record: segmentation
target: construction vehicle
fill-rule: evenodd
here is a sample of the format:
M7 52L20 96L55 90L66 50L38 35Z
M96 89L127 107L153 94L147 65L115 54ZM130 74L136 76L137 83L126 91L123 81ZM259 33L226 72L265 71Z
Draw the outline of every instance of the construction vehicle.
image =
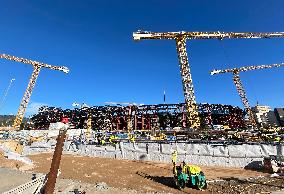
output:
M167 136L163 133L157 133L153 136L150 136L150 140L157 140L158 141L167 140Z
M191 188L200 189L198 190L203 190L207 188L207 184L206 180L205 175L201 170L200 166L185 164L187 163L183 162L179 165L176 164L177 158L177 151L174 151L172 155L172 159L173 171L175 183L178 189L181 190L185 188L187 186Z
M242 83L240 79L239 73L242 72L244 72L254 70L264 69L278 67L284 67L284 63L282 63L280 64L261 65L255 66L251 66L236 68L227 69L223 70L214 70L209 73L212 75L214 75L224 73L233 73L233 80L236 87L238 93L242 101L244 107L248 115L250 125L254 128L257 128L257 125L254 117L248 100L246 94L245 90Z
M284 37L284 32L262 33L245 33L223 32L187 32L183 31L179 32L156 32L142 31L138 31L133 34L133 39L137 41L145 39L154 39L159 40L163 39L170 40L175 40L176 44L179 61L183 87L183 89L187 111L187 119L191 128L196 129L200 129L200 119L198 113L198 109L194 92L194 88L188 60L186 48L186 40L189 39L219 39L219 40L236 38L238 39L243 38L247 39L252 38L275 38Z
M265 172L272 173L278 173L276 172L284 173L284 156L276 155L269 155L269 156L264 158L263 161L263 167Z
M35 61L29 60L30 59L21 58L5 54L0 54L0 58L2 58L8 60L19 62L26 64L30 64L33 65L34 69L27 88L23 97L16 117L14 121L13 127L16 129L19 129L23 119L26 109L28 104L34 87L40 71L42 67L47 68L54 70L64 71L62 72L67 73L69 72L69 69L67 67L61 66L63 67L55 66Z
M280 142L282 139L282 137L276 133L277 134L261 134L261 139L266 142Z
M29 136L26 143L28 144L26 145L30 145L34 142L40 142L45 140L45 138L46 137L42 136L37 137Z

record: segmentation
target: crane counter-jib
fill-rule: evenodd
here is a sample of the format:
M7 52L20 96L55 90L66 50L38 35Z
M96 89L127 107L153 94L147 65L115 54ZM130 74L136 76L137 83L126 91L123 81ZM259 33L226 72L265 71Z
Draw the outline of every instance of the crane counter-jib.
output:
M249 66L237 68L234 68L222 70L213 70L209 73L212 75L214 75L224 73L236 73L248 71L261 69L265 69L277 67L284 67L284 63L280 63L278 64L261 65L255 66Z

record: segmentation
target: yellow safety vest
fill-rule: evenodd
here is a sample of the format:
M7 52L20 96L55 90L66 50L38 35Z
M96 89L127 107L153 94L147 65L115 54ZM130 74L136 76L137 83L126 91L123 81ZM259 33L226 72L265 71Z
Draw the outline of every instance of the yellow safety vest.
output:
M176 163L177 159L177 152L175 150L172 154L172 162L175 163Z

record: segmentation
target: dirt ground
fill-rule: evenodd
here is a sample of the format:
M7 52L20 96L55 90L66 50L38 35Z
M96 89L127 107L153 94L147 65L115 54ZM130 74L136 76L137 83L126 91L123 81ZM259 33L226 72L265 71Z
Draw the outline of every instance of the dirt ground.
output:
M65 179L80 180L89 183L106 182L110 187L133 189L143 192L152 192L161 191L173 193L180 193L180 190L175 189L172 174L172 168L171 164L157 163L146 161L117 160L108 158L98 158L69 155L63 155L60 168L62 173L60 177ZM209 180L216 180L228 178L241 179L260 176L266 176L267 174L255 171L238 168L208 167L202 167L208 181ZM46 173L49 171L52 154L40 154L29 156L35 163L35 167L33 171L42 173ZM203 192L195 190L187 189L183 192L198 193L212 193L210 192ZM209 183L209 191L212 189Z
M187 188L183 192L176 189L173 181L171 164L148 162L150 161L140 161L120 160L105 158L86 157L73 155L63 155L60 166L61 172L60 178L77 181L88 184L95 184L103 182L107 184L108 186L119 189L134 190L140 193L155 193L159 192L166 193L201 193L205 194L210 193L227 193L231 194L250 193L256 193L260 192L284 189L284 179L278 178L270 178L268 174L251 170L247 170L239 168L209 167L205 166L201 167L204 172L209 183L209 188L205 192ZM32 155L28 157L34 161L34 167L28 171L40 173L48 173L52 158L52 153L41 153L43 154ZM21 169L24 165L20 162L13 162L0 156L0 167L4 167ZM212 182L214 180L219 180L222 179L223 181ZM255 177L252 179L247 179L250 177Z
M4 157L4 153L0 151L0 167L15 169L18 169L24 166L25 166L25 164L19 161L13 160L9 160Z

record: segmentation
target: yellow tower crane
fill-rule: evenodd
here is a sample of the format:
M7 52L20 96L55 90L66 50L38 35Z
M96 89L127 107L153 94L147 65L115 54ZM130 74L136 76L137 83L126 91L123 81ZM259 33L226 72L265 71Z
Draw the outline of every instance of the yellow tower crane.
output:
M214 70L210 72L212 76L213 75L224 73L232 73L233 75L233 81L236 87L238 93L242 101L244 107L248 115L249 119L249 121L252 127L257 127L256 122L254 117L248 100L246 94L245 90L242 83L240 79L239 73L242 72L244 72L254 70L264 69L278 67L282 67L284 66L284 63L279 64L262 65L256 66L251 66L236 68L221 70Z
M262 33L253 33L247 32L249 33L219 32L187 32L183 31L179 32L154 32L142 31L138 31L133 33L133 40L154 39L166 39L175 40L176 42L177 51L178 55L181 74L183 86L183 90L184 94L187 111L187 115L189 123L191 128L196 129L200 129L200 119L198 115L198 108L196 102L189 64L187 55L186 46L186 39L216 39L223 40L221 39L242 38L247 38L245 39L254 38L271 38L284 37L284 32Z
M17 129L19 129L20 125L21 124L28 104L34 87L38 76L40 71L42 67L45 68L62 71L65 73L68 73L69 71L70 70L66 67L62 66L63 67L58 66L55 66L39 62L30 60L29 59L21 58L5 54L0 54L0 58L6 59L9 60L33 65L34 69L32 74L27 88L21 102L18 112L14 121L13 127Z

